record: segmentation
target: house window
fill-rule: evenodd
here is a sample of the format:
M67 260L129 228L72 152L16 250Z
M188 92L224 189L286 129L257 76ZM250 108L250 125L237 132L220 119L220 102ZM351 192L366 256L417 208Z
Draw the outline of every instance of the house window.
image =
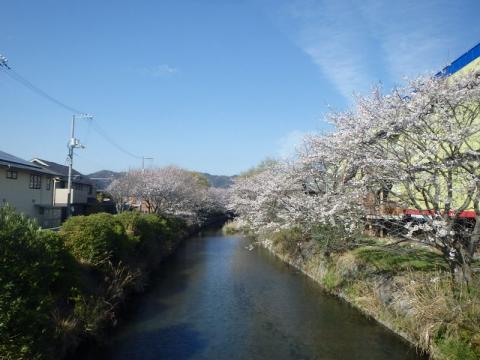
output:
M39 175L35 175L31 174L30 177L30 181L29 188L32 189L41 189L41 176Z
M92 187L90 184L88 187L88 194L91 195L92 195Z
M11 170L7 170L7 171L6 175L7 179L16 179L18 178L18 174L17 171Z
M52 181L49 177L46 181L46 190L50 190L51 188L51 183Z

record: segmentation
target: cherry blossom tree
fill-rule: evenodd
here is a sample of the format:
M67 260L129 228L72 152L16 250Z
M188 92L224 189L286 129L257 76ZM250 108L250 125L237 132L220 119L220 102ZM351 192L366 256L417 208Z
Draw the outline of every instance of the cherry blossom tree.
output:
M371 96L357 98L355 110L330 114L329 118L336 130L329 134L307 136L294 164L274 163L237 180L231 192L230 205L239 215L240 220L256 231L275 231L286 227L297 226L308 229L318 223L344 227L348 231L364 228L370 216L380 218L391 230L396 229L394 236L400 241L419 242L440 251L449 265L454 279L467 284L471 277L471 264L480 241L480 76L477 72L454 78L420 77L384 96L377 87ZM386 213L386 205L397 209L396 216ZM402 218L404 212L415 216Z
M479 201L480 197L480 75L474 72L457 78L421 78L411 81L408 87L393 90L392 94L383 97L378 90L372 97L358 99L355 122L368 125L356 127L358 142L353 150L359 159L359 167L365 176L387 195L386 197L402 208L415 210L417 220L408 222L407 231L400 234L404 240L421 242L440 250L447 261L456 280L460 282L468 282L471 277L471 262L478 247L480 235ZM465 220L467 209L476 220L470 223Z
M198 197L196 191L198 188L198 184L195 178L188 171L173 166L157 169L147 169L142 175L141 182L142 186L138 191L149 212L163 214L175 214L192 211L196 208Z
M357 183L363 180L358 180L350 174L355 167L348 159L342 158L340 152L335 152L337 139L334 133L328 136L310 136L306 138L297 160L293 163L283 162L271 162L269 166L262 165L259 170L248 172L247 176L238 178L231 190L230 206L239 216L239 221L254 231L259 232L273 232L283 229L296 227L302 230L307 236L313 228L323 225L333 228L341 228L346 239L363 225L362 208L361 203L363 187Z
M111 184L107 187L107 192L115 203L117 213L123 212L131 202L134 198L137 193L137 187L139 182L140 176L139 178L140 172L136 170L131 170L120 177L120 178L113 180Z
M266 230L272 231L293 226L295 222L295 217L300 213L295 207L298 201L292 201L298 194L303 192L302 184L295 178L295 173L291 171L288 164L276 162L272 162L258 171L251 171L245 176L238 178L230 191L230 198L229 207L241 217L238 219L253 230L258 231Z
M225 211L225 197L221 191L209 187L208 181L198 174L175 166L161 168L141 170L130 170L123 177L112 182L109 191L116 202L118 211L123 209L128 202L139 202L147 212L168 215L182 216L199 223L214 213L220 213Z

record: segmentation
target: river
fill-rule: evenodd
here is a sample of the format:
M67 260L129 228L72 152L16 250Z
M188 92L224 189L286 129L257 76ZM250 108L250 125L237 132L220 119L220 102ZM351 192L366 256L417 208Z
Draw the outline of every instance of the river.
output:
M399 337L340 300L327 294L313 281L259 247L249 252L247 240L237 236L223 236L219 232L186 240L174 255L166 261L152 279L149 291L134 302L127 318L115 332L109 345L104 349L87 357L92 359L136 360L179 359L340 359L370 360L383 359L393 360L421 359L410 346Z

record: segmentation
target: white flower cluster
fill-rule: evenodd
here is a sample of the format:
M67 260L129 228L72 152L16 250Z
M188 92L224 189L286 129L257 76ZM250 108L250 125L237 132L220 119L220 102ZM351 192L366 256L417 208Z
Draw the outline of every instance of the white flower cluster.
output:
M294 163L272 162L247 176L240 176L230 192L230 208L234 210L242 221L255 231L277 230L294 226L307 229L315 224L340 224L351 231L363 226L372 212L376 211L386 219L387 208L397 216L407 209L416 215L416 220L407 223L405 227L397 226L399 236L427 243L447 254L453 248L464 247L463 257L475 250L480 240L480 228L464 224L460 232L458 228L466 210L479 215L480 191L480 73L470 73L455 78L423 77L411 81L407 87L396 89L387 96L382 95L380 88L376 88L371 96L357 98L355 110L330 114L329 119L336 128L332 133L306 136ZM464 241L466 235L471 237L472 245Z
M141 204L143 209L151 213L189 216L198 220L201 215L210 212L220 212L225 211L226 199L226 190L222 189L209 187L207 179L198 174L173 166L163 168L140 170L130 170L122 177L113 181L107 190L116 203L119 212L129 204Z

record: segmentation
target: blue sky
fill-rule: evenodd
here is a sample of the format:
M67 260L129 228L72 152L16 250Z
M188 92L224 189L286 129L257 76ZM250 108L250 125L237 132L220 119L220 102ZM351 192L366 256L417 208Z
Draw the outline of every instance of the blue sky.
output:
M350 107L353 92L364 93L380 81L386 89L402 82L405 76L435 72L480 41L479 0L395 1L366 0L308 1L259 0L163 1L52 1L1 1L0 16L0 53L7 57L12 68L33 83L65 103L95 116L94 121L116 142L133 154L152 157L154 166L176 164L190 169L218 174L234 174L252 166L268 156L274 157L287 155L306 131L323 131L327 127L322 117L331 107L340 110ZM71 113L45 100L9 78L2 69L0 73L0 92L1 150L26 158L39 157L65 164ZM102 169L121 170L140 166L141 161L120 151L98 134L88 121L79 121L78 136L88 148L77 151L75 168L86 173Z

